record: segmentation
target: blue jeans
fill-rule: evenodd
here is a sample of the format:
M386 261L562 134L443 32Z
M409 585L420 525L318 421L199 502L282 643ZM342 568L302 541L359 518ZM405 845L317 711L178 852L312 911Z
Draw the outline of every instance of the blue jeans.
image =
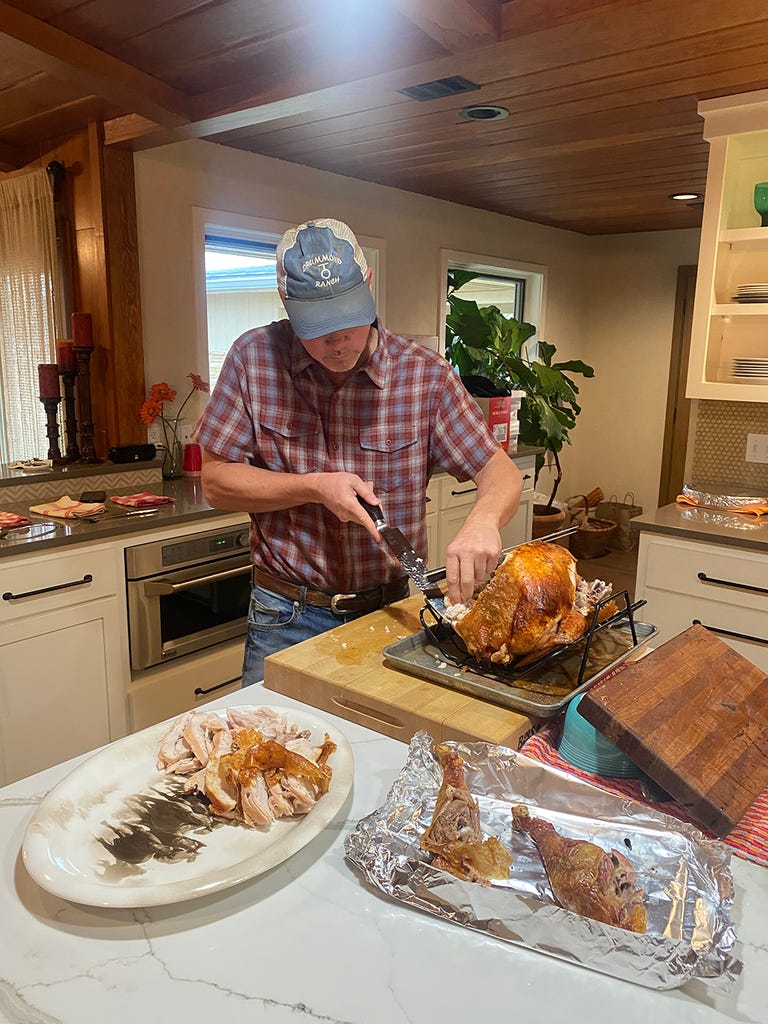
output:
M279 595L260 586L252 586L243 667L242 688L263 680L264 674L264 657L359 617L365 612L336 614L329 608L321 608L307 605L305 600L306 588L302 588L301 600L295 600Z

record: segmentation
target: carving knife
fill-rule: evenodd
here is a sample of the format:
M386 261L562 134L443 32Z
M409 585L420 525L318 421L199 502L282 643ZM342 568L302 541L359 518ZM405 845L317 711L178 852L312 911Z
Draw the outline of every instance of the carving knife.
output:
M444 595L441 589L427 578L427 569L424 561L416 552L399 529L389 525L383 510L381 506L373 505L367 502L358 495L358 501L370 516L384 541L398 560L409 577L428 600L443 599Z

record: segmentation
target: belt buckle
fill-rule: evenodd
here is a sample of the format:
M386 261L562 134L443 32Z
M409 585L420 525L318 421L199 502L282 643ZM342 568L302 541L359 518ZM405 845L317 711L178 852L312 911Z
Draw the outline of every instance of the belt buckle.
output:
M339 615L345 614L348 609L343 609L338 606L338 602L349 600L356 598L359 595L353 593L334 594L331 599L330 606L332 612Z

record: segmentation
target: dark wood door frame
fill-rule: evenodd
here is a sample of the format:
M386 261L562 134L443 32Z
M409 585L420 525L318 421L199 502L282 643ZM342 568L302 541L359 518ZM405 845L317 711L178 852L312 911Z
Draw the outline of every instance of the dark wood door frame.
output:
M697 267L685 265L678 268L677 285L669 373L659 493L659 507L674 502L683 487L691 401L685 397L690 348L691 328Z

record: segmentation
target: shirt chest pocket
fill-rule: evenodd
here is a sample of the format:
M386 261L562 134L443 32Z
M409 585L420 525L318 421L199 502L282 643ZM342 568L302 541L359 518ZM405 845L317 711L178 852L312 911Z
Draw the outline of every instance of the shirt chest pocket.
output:
M315 472L323 469L324 448L320 418L312 413L285 413L278 410L263 411L259 418L259 447L261 455L267 468L274 471L300 473Z
M359 472L363 478L373 480L376 490L393 491L400 487L405 481L419 475L419 455L420 449L415 427L406 425L397 425L388 427L374 426L361 429L360 435L361 459L366 472Z

